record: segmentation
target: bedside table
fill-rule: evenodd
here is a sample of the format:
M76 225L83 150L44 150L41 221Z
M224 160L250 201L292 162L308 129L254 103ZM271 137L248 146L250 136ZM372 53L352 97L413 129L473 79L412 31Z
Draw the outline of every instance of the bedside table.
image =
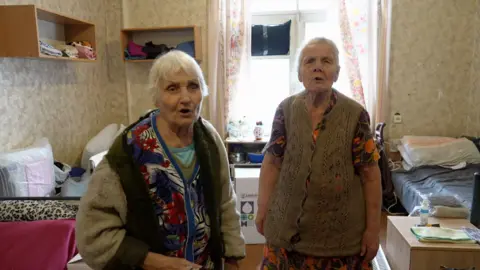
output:
M442 266L461 268L475 267L480 270L480 245L472 244L427 243L419 242L409 229L419 223L419 217L409 217L389 216L387 223L386 255L390 265L393 270L438 270ZM442 227L456 229L461 229L461 227L474 227L467 219L443 219L429 218L429 223L434 224L438 224Z

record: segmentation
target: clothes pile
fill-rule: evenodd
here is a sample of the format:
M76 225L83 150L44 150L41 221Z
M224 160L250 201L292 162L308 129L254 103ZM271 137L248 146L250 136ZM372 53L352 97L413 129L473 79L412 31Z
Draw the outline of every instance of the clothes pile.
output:
M41 54L49 56L61 57L78 59L78 58L94 60L96 59L96 55L94 51L93 47L90 42L86 41L80 41L70 42L66 44L60 44L52 45L44 41L39 41L40 45L40 50Z
M96 55L94 51L93 47L90 42L84 41L73 41L75 42L70 42L66 44L72 46L78 51L78 57L80 58L94 60L96 59Z
M52 56L62 57L62 52L51 45L43 41L39 41L40 45L40 52L45 55Z
M144 46L137 44L130 40L124 52L125 56L125 59L129 60L152 59L156 59L160 55L164 54L170 51L175 49L183 51L195 58L194 51L194 42L192 41L186 42L179 44L175 47L169 47L164 44L154 44L152 41L146 42Z

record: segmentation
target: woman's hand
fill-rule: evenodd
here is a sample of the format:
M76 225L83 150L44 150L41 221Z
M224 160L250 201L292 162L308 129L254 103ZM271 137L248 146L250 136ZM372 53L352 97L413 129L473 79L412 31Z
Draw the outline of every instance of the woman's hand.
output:
M259 233L263 236L264 234L264 226L265 214L264 212L259 210L257 213L255 221L256 228Z
M197 269L201 269L201 266L192 263L182 258L169 257L155 253L149 252L144 262L143 269L148 270L184 270Z
M363 235L361 252L361 256L363 256L365 261L370 262L368 261L372 261L375 257L379 248L379 230L371 230L367 229L364 233Z
M224 270L236 270L240 269L239 266L239 264L237 260L232 260L226 259L228 260L225 260L224 266Z

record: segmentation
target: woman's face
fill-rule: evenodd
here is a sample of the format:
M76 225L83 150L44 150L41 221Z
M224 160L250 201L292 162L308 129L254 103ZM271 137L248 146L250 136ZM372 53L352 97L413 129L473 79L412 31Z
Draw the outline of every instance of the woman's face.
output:
M309 45L304 48L302 58L300 63L299 78L300 82L302 82L306 90L312 92L323 92L331 90L333 83L337 81L340 69L336 60L333 48L328 43L321 43Z
M183 71L180 71L161 83L159 91L161 91L156 106L159 108L161 116L170 123L180 127L189 126L199 118L203 97L198 78L195 76L189 75Z

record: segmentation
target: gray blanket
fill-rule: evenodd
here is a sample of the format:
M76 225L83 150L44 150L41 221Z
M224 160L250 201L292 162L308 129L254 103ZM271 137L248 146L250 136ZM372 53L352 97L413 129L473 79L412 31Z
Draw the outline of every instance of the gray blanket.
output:
M474 172L480 172L480 164L475 165L468 165L465 169L454 170L438 167L424 167L416 169L412 171L404 172L392 172L392 178L395 191L405 209L410 213L416 206L420 205L423 195L428 195L429 193L449 195L455 195L464 206L470 209L473 195Z

